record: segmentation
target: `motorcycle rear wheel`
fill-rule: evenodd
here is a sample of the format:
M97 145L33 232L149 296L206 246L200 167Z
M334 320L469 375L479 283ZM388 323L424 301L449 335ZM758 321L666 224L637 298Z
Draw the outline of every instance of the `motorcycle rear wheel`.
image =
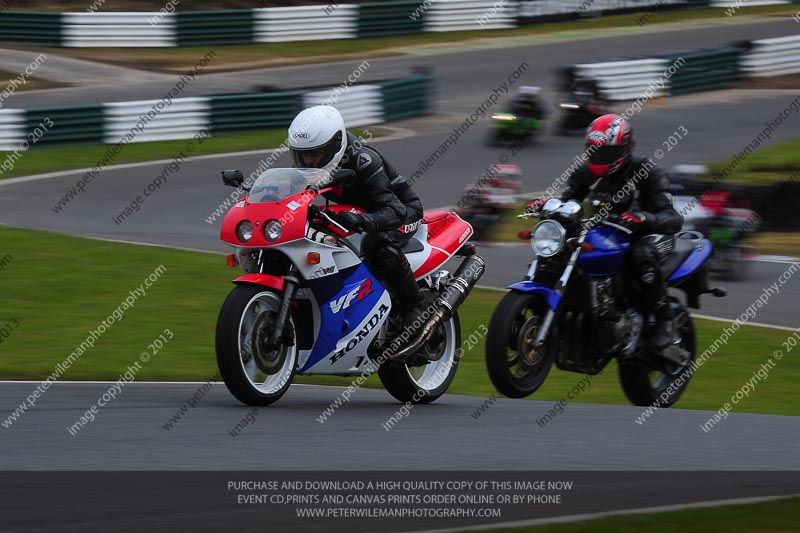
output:
M409 402L413 404L425 404L433 402L445 393L454 379L462 353L460 348L461 340L460 320L456 311L452 317L441 325L438 334L434 332L434 338L422 348L427 351L441 353L441 357L437 360L420 365L408 364L401 362L385 363L379 368L378 375L384 387L394 398L403 403Z
M618 376L624 393L632 404L643 407L654 405L660 407L670 407L677 401L686 389L692 375L689 370L696 357L696 340L695 331L692 320L688 312L679 300L670 297L677 333L675 344L689 352L690 356L683 366L668 362L669 368L667 372L656 372L634 362L619 361L618 370ZM666 394L671 386L673 393Z

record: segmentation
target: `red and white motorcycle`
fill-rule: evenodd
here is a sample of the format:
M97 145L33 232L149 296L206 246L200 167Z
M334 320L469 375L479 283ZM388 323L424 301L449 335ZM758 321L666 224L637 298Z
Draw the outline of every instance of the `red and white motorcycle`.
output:
M367 267L360 251L362 235L349 233L330 216L341 210L357 210L354 206L313 203L335 187L350 184L355 176L351 170L269 169L255 180L246 197L229 210L221 226L221 240L235 247L235 253L228 256L228 265L241 267L243 274L234 280L235 286L221 308L216 329L216 355L222 378L232 394L247 405L264 406L276 401L286 392L295 375L367 375L376 371L388 392L401 402L429 403L444 394L454 378L461 353L458 309L483 273L484 263L468 240L474 230L452 211L426 212L422 225L403 249L429 304L414 335L400 329L399 314L389 293ZM224 171L223 182L239 188L244 182L240 171ZM454 255L465 258L452 275L441 267Z

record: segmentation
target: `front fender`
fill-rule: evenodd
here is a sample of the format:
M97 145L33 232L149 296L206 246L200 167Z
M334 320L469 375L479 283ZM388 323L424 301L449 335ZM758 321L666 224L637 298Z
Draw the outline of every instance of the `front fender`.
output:
M539 283L532 281L521 281L508 286L508 289L529 293L534 293L543 296L552 310L557 310L561 297L552 289Z
M254 284L272 288L278 291L283 291L285 283L284 277L265 274L252 273L254 274L247 274L239 277L232 281L236 284Z

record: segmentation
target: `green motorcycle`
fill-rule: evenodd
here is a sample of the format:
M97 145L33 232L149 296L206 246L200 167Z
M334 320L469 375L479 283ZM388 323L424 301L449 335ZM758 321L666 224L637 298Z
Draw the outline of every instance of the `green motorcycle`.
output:
M502 112L491 115L492 127L487 137L486 142L488 146L498 146L510 143L527 143L533 141L545 122L543 120L531 117L522 117L509 112Z

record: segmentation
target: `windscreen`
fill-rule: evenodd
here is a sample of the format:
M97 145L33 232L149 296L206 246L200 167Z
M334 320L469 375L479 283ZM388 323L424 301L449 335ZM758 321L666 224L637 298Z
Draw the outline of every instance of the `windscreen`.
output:
M282 168L280 169L270 169L261 174L254 183L248 196L249 202L254 203L276 202L303 191L309 188L322 188L331 178L327 171L320 169L306 169Z

